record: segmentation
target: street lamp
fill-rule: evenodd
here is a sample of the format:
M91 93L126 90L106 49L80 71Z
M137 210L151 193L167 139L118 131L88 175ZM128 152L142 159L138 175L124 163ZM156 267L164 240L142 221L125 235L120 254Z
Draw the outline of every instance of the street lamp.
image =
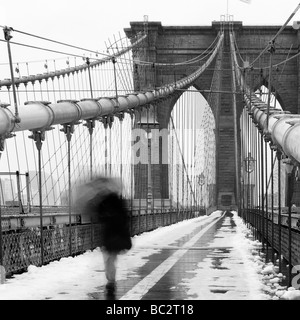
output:
M251 207L251 195L249 194L250 188L250 172L251 174L254 170L255 163L255 159L251 156L251 152L249 150L248 155L244 160L245 164L245 166L244 167L247 174L247 193L245 196L245 193L243 195L243 199L246 196L246 204L247 220L249 220L249 203ZM245 190L243 191L244 193L245 191ZM243 203L245 202L244 200Z
M141 128L145 130L145 136L147 140L147 150L148 154L147 161L147 209L151 211L153 204L153 188L152 184L151 163L151 145L152 133L152 129L155 129L159 124L156 120L155 114L154 112L154 108L151 104L146 109L142 111L140 118L140 122L139 120L138 123L141 127Z
M245 161L245 171L248 173L250 173L254 171L255 159L251 156L251 152L248 152L248 156L246 157L244 161Z
M152 205L153 194L152 189L152 184L151 165L151 141L152 135L151 130L149 130L146 132L147 140L148 155L147 172L147 209L151 211Z
M198 177L198 184L200 185L201 189L200 207L201 209L203 205L203 195L202 190L203 186L205 183L205 176L203 172L202 171Z
M250 179L250 172L251 174L254 170L255 162L256 160L251 156L251 152L249 152L247 157L244 159L245 165L245 171L247 174L248 189L249 189ZM248 202L247 203L248 205Z

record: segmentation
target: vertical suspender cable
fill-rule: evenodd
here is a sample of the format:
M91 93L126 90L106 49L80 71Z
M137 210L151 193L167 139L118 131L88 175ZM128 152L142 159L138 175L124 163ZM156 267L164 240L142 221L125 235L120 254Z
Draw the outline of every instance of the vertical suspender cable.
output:
M88 57L86 59L86 63L88 67L88 75L89 79L90 91L91 98L93 98L93 92L92 81L91 76L90 65L90 61Z
M122 139L123 135L123 119L124 115L123 112L120 116L120 138L119 136L120 142L120 178L122 187L121 191L121 195L123 198L123 143Z
M237 119L236 102L236 86L235 71L235 67L234 58L232 52L231 53L231 57L232 77L232 81L233 101L233 106L234 126L234 131L235 161L235 178L236 198L236 203L238 207L238 211L240 215L240 200L237 198L240 196L239 179L239 166L238 137ZM230 50L233 50L232 46Z
M278 240L279 238L278 245L278 249L279 267L279 272L281 272L282 265L281 250L281 244L282 240L281 236L281 159L282 155L280 151L277 151L278 167Z
M43 216L42 195L42 177L41 158L41 154L42 142L44 139L44 132L40 131L33 131L32 135L28 137L31 138L35 141L38 152L38 174L39 196L40 216L40 236L41 256L41 265L45 264L44 263L44 247L43 226Z
M68 198L69 202L69 252L71 256L72 254L72 230L71 211L71 135L70 128L68 125L67 129L67 133L68 145L68 178L69 194Z
M253 186L251 196L252 194L252 202L250 210L251 210L251 216L252 226L252 230L254 229L255 231L255 217L256 199L255 195L256 189L255 179L256 173L256 163L255 148L254 129L253 124L250 119L250 117L249 116L250 128L251 146L253 152L254 162L254 173L252 176L252 180Z
M264 153L265 161L265 185L266 189L265 194L265 211L266 235L266 261L268 261L269 240L269 236L268 232L269 230L268 226L269 222L269 210L268 205L269 207L268 190L268 184L269 186L268 179L269 181L268 176L268 145L266 141L264 141L265 149L265 155Z
M274 154L272 148L271 150L271 160L272 164L271 169L271 211L272 227L271 231L272 255L272 261L274 264L274 247L275 245L274 240L275 236L274 231L274 164L275 166L274 158Z
M108 128L108 118L106 117L103 118L103 123L105 134L105 139L104 143L105 151L105 175L107 178L108 174L108 162L107 164L108 158L108 153L107 146L108 148L107 144L108 134L107 132Z
M2 282L1 283L3 276L1 273L4 271L2 270L3 264L3 253L2 236L2 218L1 205L1 201L0 204L0 285ZM1 158L2 152L1 154L0 152L0 160Z
M258 147L257 151L258 155L258 167L259 167L257 180L259 187L259 193L258 191L259 197L259 202L258 221L258 225L259 239L261 242L262 228L262 201L261 178L262 174L261 169L261 136L259 130L257 132L257 141Z
M262 240L263 250L265 250L265 199L264 180L264 174L265 170L264 165L264 138L262 132L261 135L261 145L260 143L261 151L261 193L261 210L262 228Z
M292 210L291 206L292 208L293 188L293 180L295 172L295 168L294 166L292 170L288 175L288 195L287 197L288 215L288 260L289 264L288 269L288 286L291 286L292 278L292 215L291 217ZM289 165L291 164L286 164Z
M269 75L268 92L268 97L267 108L267 112L266 127L268 131L269 125L269 116L271 96L272 88L272 82L271 84L272 78L272 68L273 58L273 54L275 51L274 42L270 43L270 49L269 47L270 57Z
M74 128L72 124L64 124L62 129L61 129L65 134L67 139L68 157L68 196L69 220L69 254L72 255L72 223L71 218L72 198L71 179L71 141L72 135Z
M40 214L40 232L41 256L41 265L45 264L44 263L44 248L43 229L43 215L42 196L42 178L41 159L41 147L42 146L38 147L38 159L39 177L39 196ZM41 133L38 134L41 135Z

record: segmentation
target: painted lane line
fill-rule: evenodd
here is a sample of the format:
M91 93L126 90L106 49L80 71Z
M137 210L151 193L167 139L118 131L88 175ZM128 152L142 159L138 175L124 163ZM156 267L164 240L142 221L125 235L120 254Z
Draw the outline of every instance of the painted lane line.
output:
M143 246L139 247L137 246L133 249L138 250L152 249L167 250L185 250L187 249L182 247L176 246L164 246L156 245L154 246ZM210 246L204 247L198 247L192 246L194 247L189 247L188 250L204 250L223 249L231 249L234 247L230 246L220 246L208 247Z
M175 264L190 248L192 246L202 237L205 232L206 232L215 224L221 219L223 218L224 214L220 218L215 219L187 242L180 249L175 252L168 258L157 267L149 274L118 300L139 300L159 281Z

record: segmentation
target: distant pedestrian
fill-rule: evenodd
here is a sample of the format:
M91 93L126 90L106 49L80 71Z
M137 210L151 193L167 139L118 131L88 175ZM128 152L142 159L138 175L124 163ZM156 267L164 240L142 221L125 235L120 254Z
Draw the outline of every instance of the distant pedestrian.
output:
M93 221L100 224L99 243L103 256L105 271L105 275L107 280L106 287L106 294L108 299L115 299L116 277L116 267L117 257L120 253L125 252L130 249L132 245L130 233L129 222L130 216L125 201L121 196L121 186L114 178L100 177L95 179L94 179L84 185L80 189L77 201L81 202L81 207L84 202L83 213L90 215Z

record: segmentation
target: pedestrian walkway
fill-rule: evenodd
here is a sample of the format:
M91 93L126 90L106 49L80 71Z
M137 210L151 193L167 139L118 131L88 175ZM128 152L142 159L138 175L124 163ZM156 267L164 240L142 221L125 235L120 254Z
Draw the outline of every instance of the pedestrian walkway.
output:
M191 232L185 233L174 242L167 245L163 243L156 243L151 245L152 253L146 258L147 262L133 269L127 276L117 281L116 300L178 300L207 299L214 300L229 299L236 300L243 299L247 300L264 298L261 289L261 284L257 276L257 272L253 269L254 265L245 251L244 243L238 243L242 240L247 242L237 232L237 227L233 214L229 212L225 213L220 212L211 216L195 219L195 227ZM105 300L104 285L97 287L97 291L89 293L89 299ZM130 253L132 258L139 252L151 248L144 244L137 244Z

